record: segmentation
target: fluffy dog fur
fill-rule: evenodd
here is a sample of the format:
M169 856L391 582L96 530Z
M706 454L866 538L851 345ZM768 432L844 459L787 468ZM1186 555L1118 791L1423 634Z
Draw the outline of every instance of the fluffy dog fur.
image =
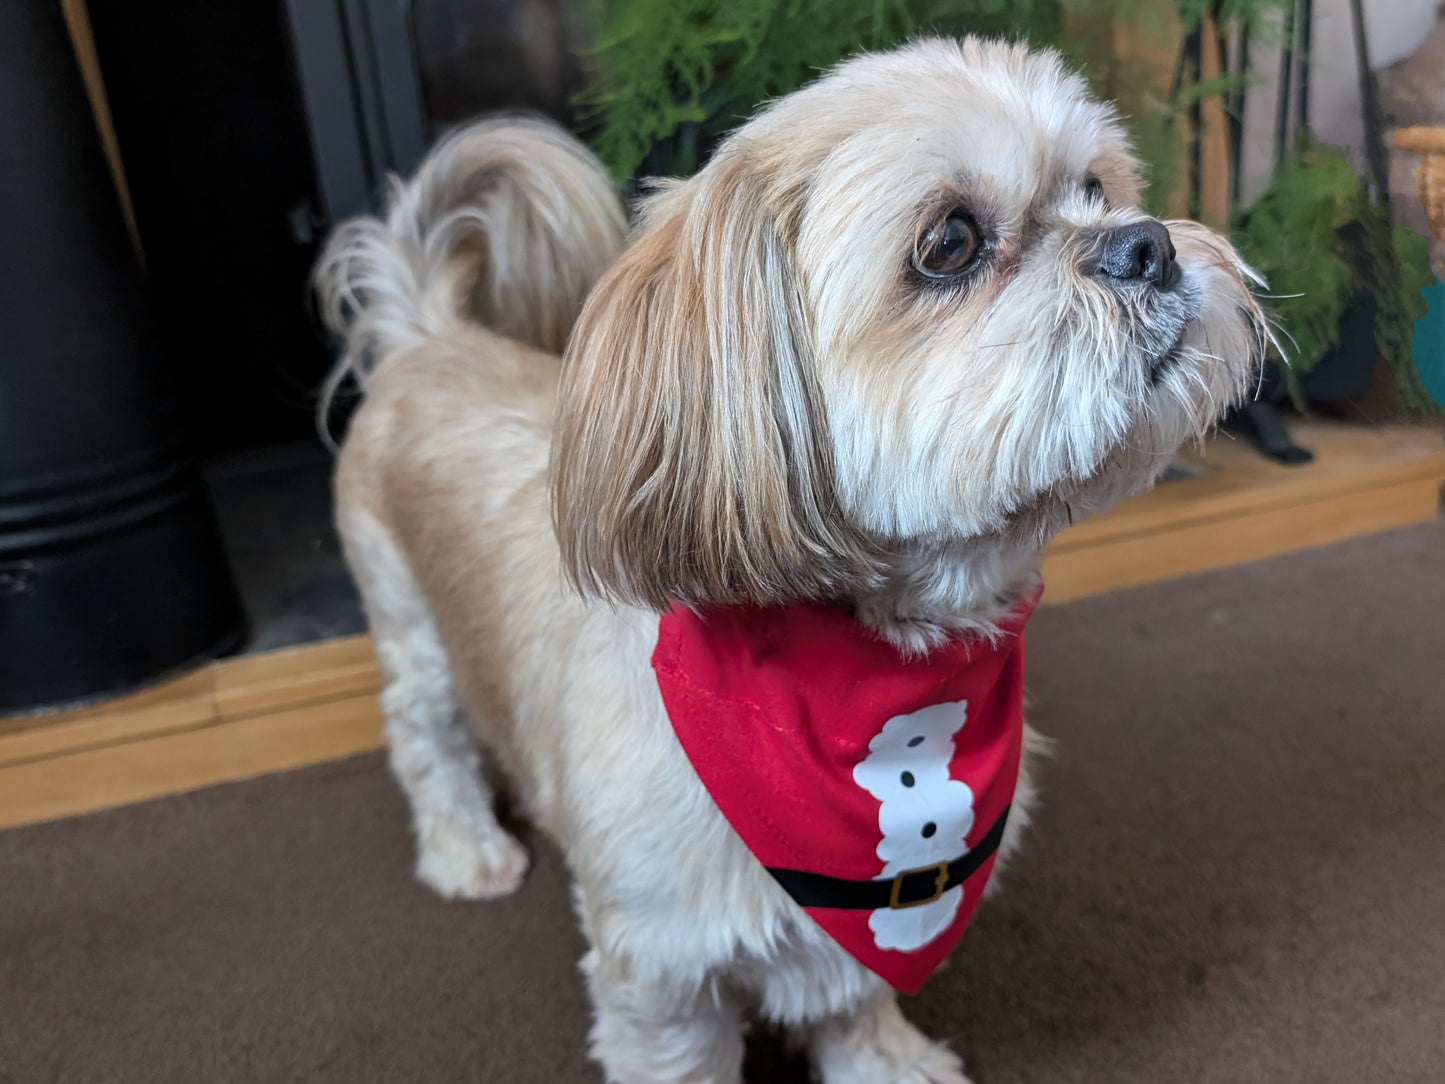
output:
M904 649L920 652L954 629L986 629L1036 577L1038 548L1068 522L1151 484L1182 440L1201 434L1248 385L1266 331L1228 243L1194 223L1169 223L1183 278L1172 290L1092 274L1103 230L1142 220L1136 165L1115 115L1052 55L971 40L927 42L854 60L765 110L725 142L702 173L652 194L625 253L622 214L601 169L571 138L538 121L487 122L453 135L394 196L387 224L365 219L340 229L317 272L326 309L348 348L337 376L358 373L367 391L339 458L338 520L376 637L391 764L414 810L418 878L446 897L481 898L514 890L527 866L524 851L496 822L474 738L505 768L527 812L566 852L589 950L582 964L595 1004L592 1050L612 1082L737 1082L742 1058L741 1013L751 1007L805 1042L824 1084L960 1084L961 1062L905 1022L888 987L824 936L753 859L702 789L671 732L649 664L660 607L682 601L833 599ZM917 245L951 210L971 216L983 244L967 275L935 282L916 270ZM1025 777L1013 808L1025 809L1033 791Z

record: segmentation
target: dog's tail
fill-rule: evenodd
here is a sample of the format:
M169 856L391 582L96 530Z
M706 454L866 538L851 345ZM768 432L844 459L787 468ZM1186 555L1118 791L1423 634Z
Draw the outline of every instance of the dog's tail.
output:
M626 229L625 215L610 180L596 157L560 127L541 119L510 117L479 122L452 133L433 150L410 180L392 182L385 219L358 217L342 223L329 238L313 276L322 318L343 343L343 355L323 386L318 416L323 437L330 440L326 421L335 392L350 377L363 388L378 361L407 343L473 322L542 350L560 354L589 289L620 252Z

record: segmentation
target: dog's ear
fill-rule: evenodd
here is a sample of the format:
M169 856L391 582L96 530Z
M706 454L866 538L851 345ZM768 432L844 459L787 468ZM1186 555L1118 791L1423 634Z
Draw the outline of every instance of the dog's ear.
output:
M583 593L662 610L673 600L693 605L745 600L766 603L826 594L839 585L853 543L833 504L832 466L825 419L807 354L806 313L798 295L787 225L788 212L751 180L742 160L715 161L704 173L652 197L635 241L589 296L566 352L552 464L553 515L566 573Z

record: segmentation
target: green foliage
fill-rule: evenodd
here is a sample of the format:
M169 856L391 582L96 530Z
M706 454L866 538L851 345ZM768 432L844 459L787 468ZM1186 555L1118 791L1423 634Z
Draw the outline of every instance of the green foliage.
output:
M1375 325L1376 348L1390 364L1406 406L1445 416L1445 405L1433 399L1425 389L1414 363L1412 348L1415 323L1424 315L1429 306L1421 294L1434 280L1426 238L1401 224L1391 223L1384 211L1377 208L1373 217L1365 264L1365 285L1375 296L1379 309Z
M1298 151L1277 169L1267 190L1236 222L1241 252L1268 280L1273 316L1288 340L1289 363L1286 370L1291 392L1298 400L1302 376L1339 343L1340 319L1346 308L1362 295L1373 295L1376 301L1375 336L1377 348L1395 370L1408 397L1407 374L1418 384L1410 354L1413 327L1426 308L1420 292L1432 279L1423 238L1404 227L1392 224L1387 212L1373 200L1342 154L1311 145Z
M923 31L957 34L969 32L1026 37L1031 27L1056 28L1060 0L660 0L608 0L602 4L599 34L593 53L596 76L578 100L583 116L594 125L593 147L617 177L629 176L648 158L649 172L686 174L697 168L699 148L745 119L760 103L793 90L858 49L885 49Z
M577 102L595 150L618 178L636 173L685 174L695 171L706 148L768 99L788 93L845 57L862 49L884 49L922 33L1001 35L1055 47L1096 81L1114 83L1117 91L1149 86L1152 80L1122 69L1107 41L1077 32L1082 24L1104 28L1124 19L1141 33L1165 39L1170 15L1176 12L1187 27L1195 24L1214 0L1176 0L1173 8L1156 0L582 0L577 13L591 41L594 75ZM1239 84L1240 76L1224 76L1196 87L1184 86L1174 102L1151 90L1123 96L1158 199L1167 198L1179 149L1177 117L1190 101L1217 96ZM1290 0L1219 0L1222 19L1252 24ZM1064 13L1078 15L1064 33Z
M1217 7L1218 22L1223 25L1235 24L1252 28L1272 14L1292 5L1293 0L1176 0L1177 12L1180 24L1187 30L1191 30L1198 25L1204 16Z
M1358 289L1353 268L1341 239L1341 231L1357 217L1361 202L1358 179L1345 158L1308 148L1279 166L1265 192L1239 220L1237 241L1243 255L1267 279L1275 319L1287 337L1292 384L1339 341L1339 317Z

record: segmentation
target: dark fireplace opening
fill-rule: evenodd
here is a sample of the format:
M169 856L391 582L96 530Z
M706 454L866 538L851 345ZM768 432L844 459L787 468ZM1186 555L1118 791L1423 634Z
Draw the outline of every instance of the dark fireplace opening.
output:
M410 171L440 132L473 116L501 110L536 110L570 123L569 103L582 75L568 5L554 0L212 0L202 5L176 0L89 0L91 24L163 342L165 368L179 395L182 417L200 454L252 627L249 648L258 651L362 630L364 622L341 560L330 512L330 456L316 436L317 392L333 357L310 306L308 279L320 246L334 223L375 208L389 173ZM331 427L345 427L345 397Z

